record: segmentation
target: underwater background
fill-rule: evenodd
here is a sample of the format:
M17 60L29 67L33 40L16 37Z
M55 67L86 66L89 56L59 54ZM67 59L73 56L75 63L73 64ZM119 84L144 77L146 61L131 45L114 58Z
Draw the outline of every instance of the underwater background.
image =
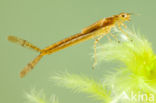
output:
M66 72L77 74L81 74L96 78L98 80L103 76L105 72L114 67L112 63L101 63L96 66L95 70L92 70L93 58L92 60L93 48L93 44L94 40L90 40L71 47L65 49L51 55L48 55L43 58L27 76L21 79L19 76L19 72L32 60L38 55L38 53L11 43L6 40L9 35L13 35L24 39L41 48L46 47L56 42L81 31L85 27L89 25L102 18L107 17L124 12L129 12L137 15L132 15L132 21L125 24L132 25L144 35L152 44L154 51L156 51L156 40L155 42L156 32L155 28L156 20L156 14L155 12L156 8L155 3L156 5L156 0L63 0L8 0L0 0L0 45L1 49L0 58L0 103L23 103L26 101L25 97L25 93L30 91L35 88L37 90L43 89L47 96L54 94L59 98L60 103L93 103L98 102L86 96L88 95L78 93L73 93L73 91L58 86L49 78L57 73L61 73ZM100 42L108 42L107 38L103 38Z

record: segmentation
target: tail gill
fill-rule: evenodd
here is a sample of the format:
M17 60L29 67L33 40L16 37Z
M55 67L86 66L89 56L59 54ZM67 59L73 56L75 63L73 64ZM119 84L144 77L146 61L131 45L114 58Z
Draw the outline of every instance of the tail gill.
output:
M39 52L43 51L41 49L37 47L25 40L17 37L15 36L8 36L8 41L13 42L11 43L16 43L24 47L26 47L34 50L38 52Z
M20 72L20 76L21 78L25 76L28 72L32 70L34 67L40 60L44 55L45 54L40 53L34 60L27 64L27 66Z

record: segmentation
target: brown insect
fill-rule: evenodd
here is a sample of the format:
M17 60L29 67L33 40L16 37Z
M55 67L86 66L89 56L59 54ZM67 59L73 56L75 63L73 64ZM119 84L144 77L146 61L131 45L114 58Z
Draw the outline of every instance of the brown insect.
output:
M94 60L93 69L96 64L96 45L99 40L104 36L110 32L113 27L118 27L123 33L124 34L128 37L128 35L122 30L121 25L125 27L127 26L123 24L125 21L129 21L131 15L128 13L121 13L117 15L114 15L111 17L106 18L102 19L87 27L83 29L82 30L81 32L64 39L49 46L44 49L41 49L37 47L25 40L18 38L14 36L8 36L8 40L12 42L20 44L21 46L30 48L40 53L37 57L26 66L20 73L20 77L24 77L27 73L28 72L34 68L34 67L44 55L51 54L58 51L71 46L90 39L93 38L95 38L94 47ZM110 35L116 39L115 35L112 34Z

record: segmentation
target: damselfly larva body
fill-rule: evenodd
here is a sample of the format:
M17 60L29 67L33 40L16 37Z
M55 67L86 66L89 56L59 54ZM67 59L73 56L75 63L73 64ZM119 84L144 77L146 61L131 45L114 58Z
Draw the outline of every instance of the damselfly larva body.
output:
M118 30L124 31L121 29L121 25L126 26L123 23L130 20L130 14L128 13L120 13L120 14L112 16L112 17L105 18L100 20L89 26L83 29L82 30L81 32L64 39L49 46L44 49L40 49L37 47L33 45L25 40L18 38L14 36L9 36L8 39L9 41L17 43L21 45L22 46L30 48L35 50L36 51L40 52L40 54L31 62L20 72L20 77L24 77L28 71L29 72L31 69L35 68L34 67L38 62L44 55L51 54L58 51L71 46L90 39L93 38L95 38L94 47L95 57L96 55L96 43L104 36L109 33L110 33L111 29L116 26L120 29ZM95 58L94 62L93 67L95 66L96 60Z

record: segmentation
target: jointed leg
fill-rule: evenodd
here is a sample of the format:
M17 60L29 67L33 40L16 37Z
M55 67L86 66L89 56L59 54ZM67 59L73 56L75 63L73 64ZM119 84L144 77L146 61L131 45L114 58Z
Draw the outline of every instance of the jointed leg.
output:
M125 28L127 28L127 26L123 23L120 24Z
M110 33L111 37L112 36L119 44L120 42L116 36L114 34Z
M123 30L119 24L118 26L119 30L129 39L129 38L128 34L124 31ZM120 24L123 25L125 24Z
M104 35L103 35L99 36L99 37L95 39L94 44L94 62L92 66L93 70L94 69L97 62L96 53L96 45L99 41L100 39L104 37Z
M109 41L111 42L112 41L110 37L109 36L108 34L107 36L106 36Z

